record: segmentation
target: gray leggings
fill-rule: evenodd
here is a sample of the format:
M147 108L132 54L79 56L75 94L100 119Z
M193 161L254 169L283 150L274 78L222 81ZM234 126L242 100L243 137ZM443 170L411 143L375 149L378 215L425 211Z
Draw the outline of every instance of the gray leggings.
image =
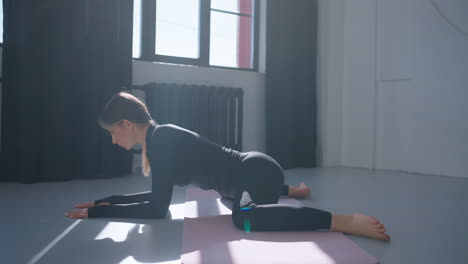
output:
M234 225L240 229L247 229L250 231L295 231L325 229L329 229L331 224L331 213L309 207L277 204L280 196L287 194L287 187L284 183L284 175L281 166L271 157L265 154L258 152L248 152L247 157L243 160L241 168L241 174L243 178L243 183L236 193L233 204L232 217ZM240 204L243 192L247 192L251 198L251 202Z

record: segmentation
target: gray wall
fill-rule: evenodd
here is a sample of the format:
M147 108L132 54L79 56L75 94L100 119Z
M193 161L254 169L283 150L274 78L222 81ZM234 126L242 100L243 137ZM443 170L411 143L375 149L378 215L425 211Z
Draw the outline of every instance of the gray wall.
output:
M463 177L467 177L468 163L468 108L464 98L468 98L468 35L468 15L468 2L461 0L440 1L421 0L407 1L403 0L385 1L381 0L331 1L321 0L320 5L319 85L321 106L320 122L322 165L327 166L349 166L398 170Z

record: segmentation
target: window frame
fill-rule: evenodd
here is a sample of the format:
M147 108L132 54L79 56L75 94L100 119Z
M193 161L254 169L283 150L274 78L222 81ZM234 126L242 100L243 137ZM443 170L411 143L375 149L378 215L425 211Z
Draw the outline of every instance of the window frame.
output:
M2 29L3 35L4 33L4 23L5 17L3 7L3 0L0 0L0 5L2 5L3 19L4 20L0 21ZM0 48L3 48L4 39L2 36L2 41L0 43Z
M209 64L210 38L211 0L200 0L199 31L200 29L199 42L199 58L195 59L182 57L159 55L155 53L156 21L156 0L141 0L141 18L140 51L140 57L132 59L139 61L159 62L188 65L206 67L258 72L258 65L259 27L259 17L260 11L259 0L252 0L253 5L251 14L253 25L252 31L253 45L252 49L253 53L252 56L253 68L242 68L222 66L212 65ZM242 15L231 12L216 9L212 10L219 11L240 16Z

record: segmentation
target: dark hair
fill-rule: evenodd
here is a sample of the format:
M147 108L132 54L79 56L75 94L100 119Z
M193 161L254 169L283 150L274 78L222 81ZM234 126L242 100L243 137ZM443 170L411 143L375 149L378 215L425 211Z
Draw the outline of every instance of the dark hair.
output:
M133 123L142 125L151 124L157 124L152 118L146 106L142 101L131 94L126 92L120 92L111 97L111 98L105 106L98 119L99 125L105 129L123 120L127 120ZM148 159L146 155L146 143L143 147L142 156L142 169L143 175L148 176L149 174L150 168Z
M127 120L137 124L141 124L154 123L148 110L145 104L141 100L137 98L133 95L126 92L119 92L113 96L107 103L98 120L101 127L106 128L114 124L123 120Z

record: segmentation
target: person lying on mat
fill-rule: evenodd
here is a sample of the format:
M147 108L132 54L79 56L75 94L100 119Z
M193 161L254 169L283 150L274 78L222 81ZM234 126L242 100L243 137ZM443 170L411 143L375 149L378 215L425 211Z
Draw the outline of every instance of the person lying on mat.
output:
M129 93L119 92L110 99L99 118L99 124L111 134L113 143L130 151L136 143L142 145L142 163L144 176L152 175L152 184L151 191L136 194L114 195L88 203L76 205L77 210L64 214L70 218L96 218L100 217L133 218L164 218L168 211L172 196L174 185L184 186L190 184L206 190L216 190L222 197L233 199L232 219L235 226L240 229L244 229L244 223L250 222L249 231L293 231L325 229L383 240L390 240L390 236L386 233L386 227L374 217L356 213L351 215L338 215L325 211L308 207L277 204L280 196L289 196L301 199L309 194L309 189L304 183L296 187L285 185L282 167L271 156L258 152L240 152L215 143L194 132L172 124L158 124L151 117L144 103Z

